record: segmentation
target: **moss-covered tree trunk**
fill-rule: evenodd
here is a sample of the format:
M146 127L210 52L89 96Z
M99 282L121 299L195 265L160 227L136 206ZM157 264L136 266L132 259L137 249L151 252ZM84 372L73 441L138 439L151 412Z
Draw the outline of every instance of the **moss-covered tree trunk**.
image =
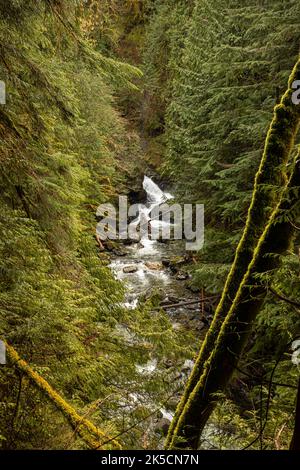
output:
M283 201L273 213L257 246L242 282L238 288L234 301L221 327L216 343L202 369L198 371L200 378L188 399L179 419L169 444L169 448L184 447L197 448L200 435L216 403L214 397L217 392L223 391L230 380L237 364L243 348L250 333L252 324L261 307L267 293L267 287L257 274L270 273L278 267L280 261L278 255L282 254L289 249L293 238L294 230L293 225L284 217L282 221L278 221L278 217L287 212L291 213L290 220L293 213L293 206L298 200L297 191L290 193L290 187L300 186L300 166L298 162L286 192L293 195Z
M279 210L278 203L285 188L285 166L289 158L299 126L300 108L292 103L292 82L300 77L300 62L298 61L291 74L288 88L279 105L275 107L274 116L266 141L263 157L256 177L253 195L244 232L241 240L218 307L212 324L202 346L194 368L170 428L166 443L167 448L179 446L181 437L185 442L181 445L196 448L200 433L214 405L212 397L213 393L224 388L230 378L249 331L249 327L258 312L266 293L265 288L255 280L255 273L261 273L276 267L277 262L275 258L265 257L263 255L270 252L281 253L286 249L292 235L291 225L285 223L272 225ZM221 372L218 361L223 365Z
M235 258L228 276L226 282L221 299L215 313L213 321L204 341L195 365L170 427L166 443L168 447L179 418L192 391L200 378L199 374L208 358L213 347L223 321L231 306L237 289L245 274L252 258L254 249L264 229L266 222L277 204L278 198L278 190L281 191L284 185L285 173L285 166L290 155L299 126L300 108L292 103L292 83L300 77L300 60L295 66L289 79L288 88L281 100L280 104L275 107L274 114L266 140L263 156L255 180L253 195L244 231L236 252Z

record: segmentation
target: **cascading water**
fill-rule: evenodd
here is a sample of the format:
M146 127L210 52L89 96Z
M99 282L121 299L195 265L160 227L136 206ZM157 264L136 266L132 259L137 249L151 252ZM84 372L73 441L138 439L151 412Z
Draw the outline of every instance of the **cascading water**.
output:
M152 212L154 208L158 208L167 201L174 197L170 194L162 191L159 187L151 178L144 176L143 185L147 198L145 204L140 204L137 218L129 224L135 226L138 239L134 237L130 243L125 243L126 247L122 248L124 252L120 255L116 254L112 255L110 266L116 278L125 284L127 292L124 307L132 309L136 308L141 296L150 296L152 291L161 290L165 301L172 299L171 303L186 301L194 301L196 297L186 286L168 267L168 261L175 257L182 257L185 253L183 240L172 240L163 244L162 240L151 239L151 229L155 227L156 229L171 228L174 224L154 218ZM190 321L190 308L187 306L168 311L174 320L174 327L180 323Z
M165 193L159 188L157 184L153 182L151 178L144 176L143 184L143 188L145 191L147 195L147 200L151 205L154 204L154 205L161 204L171 198L173 197Z
M151 211L173 198L171 194L164 192L149 177L144 176L143 185L147 198L146 203L139 205L138 215L132 223L136 228L140 227L139 240L134 239L132 243L126 245L126 252L125 256L112 255L110 266L116 278L125 284L127 292L124 307L135 310L141 298L146 299L154 292L161 292L163 302L175 303L185 301L196 301L197 295L191 292L182 281L178 280L172 271L164 262L176 257L182 258L185 253L184 244L179 240L162 243L158 240L151 240L149 233L149 227L163 228L165 223L170 226L174 225L158 219L152 219ZM192 309L187 305L167 310L174 329L179 329L183 326L196 330L200 317L199 312L195 313L195 303ZM149 376L161 372L161 366L156 357L151 357L146 364L136 364L136 369L139 374ZM145 406L145 396L134 393L130 395L131 405L127 405L129 410L140 404ZM183 364L183 369L180 374L180 380L185 381L193 366L193 362L189 360ZM160 412L164 420L171 421L173 416L173 412L161 405ZM134 342L135 338L125 326L118 325L118 330L127 337L128 341ZM157 403L148 399L147 406L154 411L157 407Z
M139 228L140 248L139 254L142 258L143 255L155 254L156 241L149 238L149 230L154 229L158 230L172 226L170 223L151 218L151 212L156 208L157 208L168 200L174 198L171 194L163 192L159 187L151 178L144 176L143 183L143 188L147 196L147 200L146 204L140 204L138 217L130 224L134 229Z

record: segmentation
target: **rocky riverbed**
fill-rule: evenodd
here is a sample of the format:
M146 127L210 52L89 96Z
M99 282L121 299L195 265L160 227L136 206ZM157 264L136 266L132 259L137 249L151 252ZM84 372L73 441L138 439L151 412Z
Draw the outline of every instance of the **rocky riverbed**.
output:
M161 239L153 240L140 230L140 238L134 240L126 239L114 241L110 240L103 241L103 248L99 255L105 260L117 279L123 283L126 292L124 306L129 309L135 309L139 304L149 299L155 299L154 309L164 309L171 321L174 329L186 328L188 330L196 331L198 337L204 336L210 320L209 305L201 300L201 292L193 291L190 286L191 276L190 272L193 264L193 258L190 253L185 250L184 240ZM164 192L149 178L145 177L144 182L145 204L141 206L139 214L134 223L139 224L143 222L148 226L151 222L151 208L158 206L173 197L170 193ZM191 372L194 362L188 359L182 364L181 370L173 371L172 364L157 364L156 358L152 358L147 364L136 365L137 371L142 377L161 372L159 368L164 367L166 375L172 374L172 382L183 385ZM153 431L165 436L180 396L176 394L168 403L167 407L161 407L149 423ZM140 403L145 405L145 398L134 393L131 398L133 407ZM147 402L147 407L151 409L157 409L157 404ZM126 407L131 407L127 402ZM124 334L130 334L127 330Z

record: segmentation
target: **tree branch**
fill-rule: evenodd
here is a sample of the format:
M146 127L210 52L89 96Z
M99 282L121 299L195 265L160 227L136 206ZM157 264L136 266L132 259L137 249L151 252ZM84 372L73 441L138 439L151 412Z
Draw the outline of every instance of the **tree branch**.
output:
M269 287L270 292L274 295L281 300L286 302L295 307L300 308L300 303L283 295L279 293L271 287Z

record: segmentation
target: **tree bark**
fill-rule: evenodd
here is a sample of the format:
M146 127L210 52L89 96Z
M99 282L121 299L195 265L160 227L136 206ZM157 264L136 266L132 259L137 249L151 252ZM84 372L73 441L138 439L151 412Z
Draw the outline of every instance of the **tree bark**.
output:
M95 449L103 448L102 442L109 440L112 448L122 449L117 440L110 438L90 421L83 416L80 416L74 408L70 405L51 387L49 383L36 372L22 359L20 357L14 348L4 341L5 343L7 354L10 360L19 370L22 373L50 400L58 410L60 410L66 418L76 433L88 444L90 448Z
M266 222L274 209L278 200L277 186L282 188L285 175L284 168L288 161L299 128L300 106L293 105L292 100L293 89L291 87L293 82L300 78L300 60L298 60L290 76L286 93L282 97L280 104L275 107L273 119L267 137L264 151L260 166L255 178L253 195L244 231L236 251L235 258L225 284L222 296L217 308L210 328L203 342L194 368L185 389L184 394L177 408L169 430L165 446L168 448L175 428L189 396L200 378L199 373L203 368L205 362L208 358L215 342L223 321L233 302L237 289L245 274L252 257L254 249L264 229ZM268 190L268 186L273 188Z
M291 224L287 223L281 224L281 235L278 225L273 227L270 234L271 225L279 211L278 203L286 187L284 167L288 161L299 128L300 106L293 105L291 97L293 91L291 87L293 81L300 78L300 61L298 61L291 74L288 88L279 105L275 107L273 120L267 136L265 148L260 167L256 176L253 195L244 232L236 253L235 259L225 285L222 297L216 311L212 324L204 341L182 398L178 406L167 437L166 448L172 448L180 445L181 439L184 447L189 446L196 448L200 434L213 408L211 393L222 389L228 381L234 368L235 356L240 354L250 325L258 312L266 294L265 288L257 283L254 278L256 272L264 272L274 266L274 260L262 256L269 252L281 253L287 248L285 236L293 232ZM211 368L216 349L215 344L220 333L222 340L218 347L227 344L220 357L216 355L223 363L222 381L220 377L215 377L219 386L210 390L206 380ZM229 353L234 337L236 350ZM196 400L200 400L201 406L194 406ZM223 345L224 334L226 341ZM200 417L198 412L201 408ZM211 376L214 369L210 371Z
M216 343L204 365L198 372L200 378L189 397L179 419L168 448L190 448L197 449L201 433L216 403L214 396L217 392L224 391L229 382L236 367L242 351L251 331L251 326L261 307L267 293L267 287L257 275L267 273L271 274L280 265L279 257L273 254L280 255L290 248L294 233L294 229L289 221L277 221L278 217L286 211L291 210L298 201L298 197L294 192L294 197L284 200L274 212L255 250L251 263L238 289L233 303L221 327ZM295 187L295 182L300 187L300 163L298 163L288 188Z

